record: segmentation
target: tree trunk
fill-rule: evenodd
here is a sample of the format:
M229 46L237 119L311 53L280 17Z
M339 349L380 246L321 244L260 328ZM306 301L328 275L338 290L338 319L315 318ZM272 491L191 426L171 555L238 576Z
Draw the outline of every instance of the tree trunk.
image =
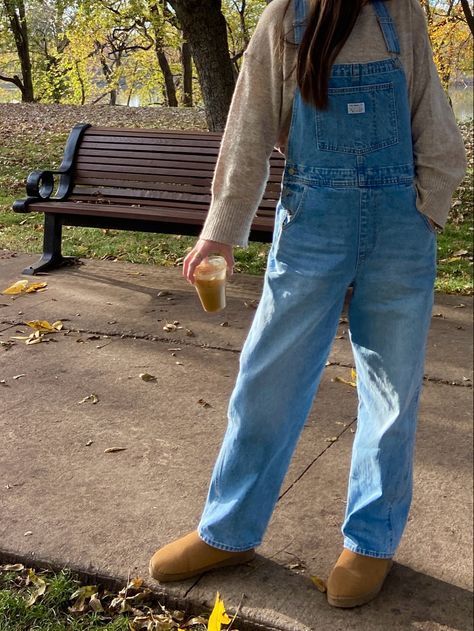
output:
M235 80L229 53L226 24L224 17L221 11L221 0L169 0L169 4L172 6L181 25L185 39L189 42L199 78L206 111L206 117L209 130L214 131L220 131L224 129L230 104L235 86Z
M13 34L22 72L22 80L20 86L17 82L13 82L20 88L22 95L22 102L34 102L34 94L31 63L29 47L29 40L24 0L3 0L6 14Z
M191 50L188 42L183 41L181 49L181 55L183 74L183 106L188 107L193 107L193 74Z
M157 40L155 46L156 53L159 64L165 80L166 95L166 99L168 106L177 107L178 104L173 76L166 54Z
M472 35L474 36L474 17L470 6L468 0L461 0L461 3L466 20L469 27Z

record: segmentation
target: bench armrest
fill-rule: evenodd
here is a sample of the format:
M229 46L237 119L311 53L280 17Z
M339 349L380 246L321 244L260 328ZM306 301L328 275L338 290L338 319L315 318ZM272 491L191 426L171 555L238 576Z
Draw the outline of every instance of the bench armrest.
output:
M28 205L33 202L52 201L64 201L70 194L74 185L73 179L76 154L80 144L83 134L90 125L88 124L76 124L70 132L66 145L63 159L59 168L55 170L36 170L29 174L27 178L26 187L27 199L17 200L13 203L13 210L16 212L28 212ZM55 175L59 176L59 182L55 185ZM56 189L56 194L52 195Z

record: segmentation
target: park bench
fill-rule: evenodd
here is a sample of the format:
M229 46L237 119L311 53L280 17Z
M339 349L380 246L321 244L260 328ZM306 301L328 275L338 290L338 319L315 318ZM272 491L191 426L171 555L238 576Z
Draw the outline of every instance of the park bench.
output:
M62 225L66 225L177 234L195 236L200 233L211 201L211 185L221 140L222 133L191 131L160 131L148 129L118 129L79 124L72 129L66 144L63 161L57 170L34 171L28 176L26 186L27 198L15 201L13 207L17 213L44 212L43 254L39 261L23 270L23 274L32 275L76 262L78 258L63 256L61 252ZM254 241L271 242L276 204L279 198L285 161L284 156L275 150L270 159L270 173L265 192L252 224L249 239Z

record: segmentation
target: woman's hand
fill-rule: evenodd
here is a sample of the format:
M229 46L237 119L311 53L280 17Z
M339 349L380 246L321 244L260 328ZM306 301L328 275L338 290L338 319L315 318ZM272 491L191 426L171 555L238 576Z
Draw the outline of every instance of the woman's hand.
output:
M227 275L230 276L233 272L234 263L233 250L233 246L229 244L203 239L199 239L192 250L185 258L183 264L183 275L189 283L194 284L194 271L196 267L204 258L210 254L220 254L226 259L227 265Z

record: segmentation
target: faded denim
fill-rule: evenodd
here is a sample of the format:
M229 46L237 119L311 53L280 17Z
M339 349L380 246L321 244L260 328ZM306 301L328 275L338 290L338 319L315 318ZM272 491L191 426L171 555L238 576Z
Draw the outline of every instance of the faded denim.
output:
M344 547L364 555L388 559L394 555L406 524L412 496L413 458L418 407L423 378L426 341L431 319L436 263L436 235L427 218L417 210L414 166L407 84L401 61L397 33L383 0L374 0L374 5L390 56L377 62L333 65L329 90L330 108L325 112L305 103L296 89L281 196L277 205L273 238L267 261L262 295L240 357L238 376L229 402L227 430L215 465L198 533L211 546L231 551L247 550L260 544L277 501L281 486L317 391L337 328L347 288L354 287L349 309L350 337L357 371L358 417L350 470L346 511L342 529ZM300 42L306 9L305 0L296 0L295 36Z

